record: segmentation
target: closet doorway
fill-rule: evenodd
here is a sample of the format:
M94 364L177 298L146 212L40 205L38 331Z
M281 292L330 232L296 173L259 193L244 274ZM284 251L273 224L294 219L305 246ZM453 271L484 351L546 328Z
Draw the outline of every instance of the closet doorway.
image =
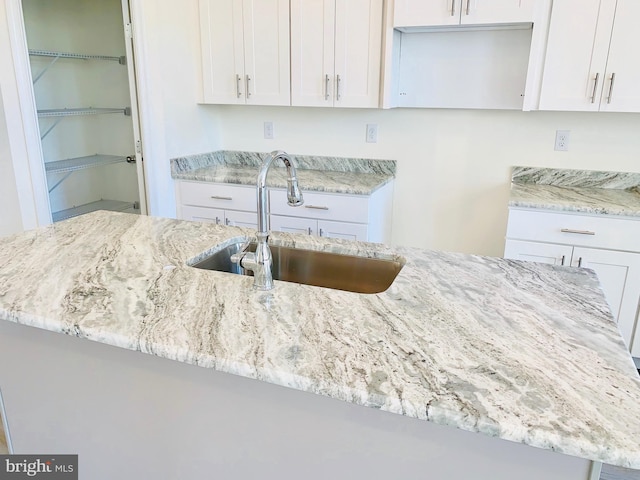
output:
M129 4L128 0L22 0L22 8L33 90L48 199L53 222L98 210L109 210L147 214L147 204L138 108Z

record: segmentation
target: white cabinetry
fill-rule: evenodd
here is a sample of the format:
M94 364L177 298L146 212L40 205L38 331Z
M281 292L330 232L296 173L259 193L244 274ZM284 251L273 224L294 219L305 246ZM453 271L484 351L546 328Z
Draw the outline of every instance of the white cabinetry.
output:
M282 189L270 189L269 194L270 217L271 230L354 240L389 243L391 239L391 226L393 182L389 182L369 195L352 195L303 191L305 204L299 207L290 207L287 203L286 191ZM176 182L177 213L179 219L209 222L257 229L257 209L256 190L255 186L221 184L180 180Z
M540 101L540 110L640 112L640 58L630 46L640 44L640 30L638 22L640 15L640 3L636 0L565 0L553 4Z
M533 17L535 0L396 0L394 10L394 27L419 27L474 24L489 24L510 23L533 22Z
M369 197L304 192L305 204L297 208L290 208L287 204L286 191L270 191L271 218L271 230L364 241L369 239L368 231L369 215Z
M200 0L200 13L204 99L204 103L231 104L290 105L289 18L289 0Z
M176 194L178 205L178 218L188 220L201 221L227 225L257 229L257 213L255 191L255 187L248 186L210 183L179 181L176 188Z
M383 0L291 0L291 104L295 106L379 107Z
M391 225L393 182L389 182L369 195L353 195L312 192L303 192L305 204L300 207L292 208L287 205L286 191L273 189L270 193L271 230L353 240L389 243L391 239Z
M637 318L640 295L640 248L636 240L640 234L640 221L616 217L601 217L572 214L564 214L533 210L510 209L504 258L510 258L577 267L591 268L597 273L607 300L624 339L634 356L640 356L640 337L633 338Z

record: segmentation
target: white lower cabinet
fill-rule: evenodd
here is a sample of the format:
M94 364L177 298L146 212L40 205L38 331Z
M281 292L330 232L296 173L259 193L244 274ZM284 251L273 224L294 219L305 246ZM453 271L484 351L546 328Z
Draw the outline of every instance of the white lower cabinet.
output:
M293 217L277 215L270 215L271 230L292 233L296 233L312 235L331 238L338 238L351 240L368 241L368 230L366 224L318 220L310 218Z
M182 206L179 218L186 220L199 221L221 225L236 226L257 229L257 212L227 210L212 208L189 206Z
M602 217L572 214L562 214L533 210L510 209L504 256L506 258L593 269L597 274L607 301L618 324L621 333L633 356L640 357L640 332L636 331L640 293L640 247L636 243L640 221L615 217Z
M345 194L303 191L305 203L299 207L290 207L287 202L286 190L273 188L269 190L270 230L360 241L381 242L391 242L391 226L393 182L389 182L368 195L349 195ZM176 182L177 215L179 219L208 222L224 225L237 226L257 229L257 203L255 186L223 184L180 180Z
M255 187L235 185L185 181L179 181L176 186L177 214L179 219L208 222L212 223L257 229L257 211L255 195Z

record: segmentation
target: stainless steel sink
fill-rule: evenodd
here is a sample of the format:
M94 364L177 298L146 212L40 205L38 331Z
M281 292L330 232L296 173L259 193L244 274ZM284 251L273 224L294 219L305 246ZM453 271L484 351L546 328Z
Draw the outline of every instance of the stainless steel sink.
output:
M273 262L272 272L274 279L290 282L368 294L383 292L388 289L402 268L403 261L371 258L270 245ZM240 252L245 244L240 242L230 245L193 265L195 268L247 275L253 275L250 271L244 269L231 261L231 256ZM255 251L256 243L250 243L247 251Z

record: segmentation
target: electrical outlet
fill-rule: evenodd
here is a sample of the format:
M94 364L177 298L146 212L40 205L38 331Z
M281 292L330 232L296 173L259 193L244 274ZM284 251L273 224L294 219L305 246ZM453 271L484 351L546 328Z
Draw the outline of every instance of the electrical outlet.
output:
M369 143L377 143L378 132L378 128L377 124L367 124L366 129L366 142Z
M264 138L267 139L274 139L274 129L273 122L264 122Z
M557 130L556 133L554 150L559 151L568 151L569 147L570 131L568 130Z

